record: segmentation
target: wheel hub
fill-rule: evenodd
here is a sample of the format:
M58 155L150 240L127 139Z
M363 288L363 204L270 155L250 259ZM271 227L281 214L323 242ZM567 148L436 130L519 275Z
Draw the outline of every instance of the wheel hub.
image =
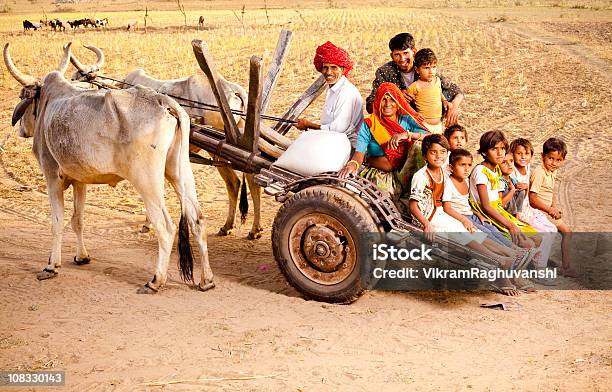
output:
M341 237L337 236L335 232L330 228L322 224L314 224L306 229L303 236L303 249L306 260L324 272L330 272L336 270L339 265L343 262L344 256L344 246L341 241Z
M311 213L302 217L295 222L291 230L289 241L292 259L301 272L311 280L322 284L331 285L341 282L352 273L356 264L355 242L346 227L337 219L329 215L321 213Z

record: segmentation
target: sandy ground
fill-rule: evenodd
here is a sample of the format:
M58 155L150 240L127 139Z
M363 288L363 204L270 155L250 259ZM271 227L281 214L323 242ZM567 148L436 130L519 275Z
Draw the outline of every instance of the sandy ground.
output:
M610 389L612 324L610 317L612 298L606 291L544 291L511 299L489 292L467 293L409 293L369 292L349 307L306 301L284 281L271 254L269 229L279 204L264 196L263 237L257 241L245 240L250 224L238 228L230 238L213 235L224 222L225 197L220 178L209 168L194 168L198 180L210 185L200 192L200 200L207 214L211 263L218 287L203 294L180 282L173 253L168 286L156 296L136 295L136 289L151 277L157 245L154 235L137 233L143 221L142 215L105 207L116 196L111 191L89 198L86 213L86 243L94 261L85 267L73 265L74 235L67 225L63 244L64 263L58 278L39 283L34 275L45 266L51 243L47 196L18 180L7 167L6 154L0 154L0 348L0 369L37 370L66 370L66 390L130 391L135 390L367 391L372 390L500 391L513 390L544 391L602 391ZM608 186L612 114L607 105L598 111L577 114L557 129L572 148L566 165L561 171L560 204L570 215L569 222L577 231L609 231L611 206ZM577 46L556 45L559 56L579 62L597 72L594 81L603 91L611 91L612 82L596 61L576 54ZM553 33L534 23L529 31L514 25L504 27L538 41ZM514 310L505 312L481 309L480 302L507 301Z

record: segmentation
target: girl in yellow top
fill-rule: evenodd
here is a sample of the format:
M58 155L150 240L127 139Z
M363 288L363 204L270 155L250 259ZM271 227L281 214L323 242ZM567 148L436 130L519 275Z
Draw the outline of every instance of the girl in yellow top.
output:
M482 215L487 220L494 225L517 245L528 248L541 245L541 238L536 229L518 219L506 211L502 205L502 194L501 173L499 165L505 157L508 146L508 141L500 130L484 132L480 139L480 147L478 152L484 159L483 163L476 166L470 175L470 203L473 209Z
M413 98L415 102L417 111L423 118L421 119L430 132L439 134L444 132L444 127L442 119L443 108L447 108L448 104L442 93L440 78L436 75L437 71L437 59L433 51L427 47L417 52L414 59L414 67L415 71L418 75L419 79L410 85L407 90L409 96Z

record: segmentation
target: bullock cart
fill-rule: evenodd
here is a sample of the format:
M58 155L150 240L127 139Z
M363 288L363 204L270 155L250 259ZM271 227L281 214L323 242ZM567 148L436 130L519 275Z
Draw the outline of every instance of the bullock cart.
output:
M359 245L367 233L393 233L418 247L422 240L422 231L411 223L398 210L388 195L382 192L368 180L358 177L341 179L333 172L304 176L275 166L275 152L260 147L268 143L261 143L260 122L265 113L291 38L291 32L282 31L269 72L263 78L261 58L253 56L250 61L249 96L244 131L238 128L225 96L221 93L214 61L205 44L199 40L192 41L195 58L211 83L224 123L223 130L191 123L190 144L208 152L213 159L205 158L197 154L190 155L193 163L227 165L246 173L254 173L257 184L263 187L266 194L274 196L282 205L275 218L272 231L272 249L279 267L289 283L308 298L329 302L351 303L373 282L365 282L360 270L360 261L368 250ZM496 264L491 260L447 239L437 238L432 252L450 264L466 268L474 267L487 270L496 268ZM323 77L315 81L273 127L279 134L286 134L292 123L325 88Z

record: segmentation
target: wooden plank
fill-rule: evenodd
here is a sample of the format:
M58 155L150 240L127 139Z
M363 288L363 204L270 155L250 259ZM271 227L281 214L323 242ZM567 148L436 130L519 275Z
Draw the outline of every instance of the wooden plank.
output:
M262 81L262 58L253 55L250 60L249 93L248 97L247 112L244 132L243 136L239 139L239 146L249 151L258 152L258 145L260 133L262 90L263 85Z
M313 101L322 93L326 86L325 78L322 74L285 113L282 117L283 119L296 120ZM282 122L277 122L273 128L276 131L283 135L287 133L292 126L290 123Z
M277 44L264 84L262 91L261 112L263 115L267 112L273 92L278 80L286 56L292 39L292 32L283 29L280 34Z
M248 161L251 153L242 149L239 147L225 142L219 150L218 148L220 141L216 137L215 132L211 135L206 134L211 128L204 127L192 126L192 132L190 138L190 144L200 148L212 155L218 153L217 158L221 158L229 161L232 167L238 170L243 171L248 170L249 173L257 173L263 168L269 168L273 161L265 158L259 155L255 155L249 165Z
M193 39L192 45L196 59L200 67L207 77L218 105L220 109L220 113L224 123L227 141L232 144L236 145L241 137L241 133L237 126L226 97L220 85L219 78L213 59L208 50L207 45L198 39Z

